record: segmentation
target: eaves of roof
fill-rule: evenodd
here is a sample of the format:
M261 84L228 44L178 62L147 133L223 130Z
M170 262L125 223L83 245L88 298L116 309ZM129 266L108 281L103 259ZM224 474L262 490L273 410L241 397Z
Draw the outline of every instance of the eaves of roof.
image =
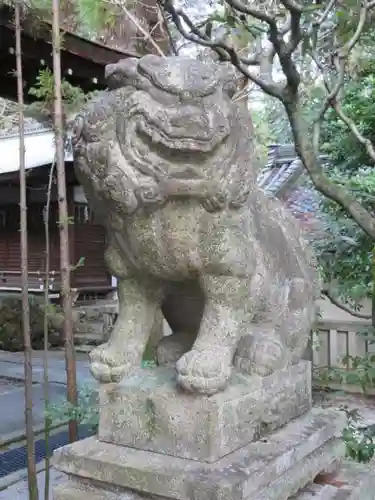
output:
M26 170L45 165L49 165L53 163L55 156L54 134L51 128L43 127L25 131L25 166ZM20 143L19 134L9 134L0 136L0 174L15 172L19 170L19 153ZM65 151L65 161L72 161L73 159L71 151Z

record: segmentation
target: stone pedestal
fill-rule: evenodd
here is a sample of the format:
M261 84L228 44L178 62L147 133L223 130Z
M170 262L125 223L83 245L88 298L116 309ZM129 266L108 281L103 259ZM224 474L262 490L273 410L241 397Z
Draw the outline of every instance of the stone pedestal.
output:
M211 464L161 454L102 442L95 438L90 438L59 449L54 455L54 466L76 478L85 478L85 484L74 479L70 486L70 490L86 488L88 479L95 488L97 498L107 498L112 488L116 488L118 496L134 491L140 493L142 498L149 498L156 494L163 499L196 500L286 500L309 482L322 470L326 468L342 454L343 443L336 436L342 425L342 419L333 411L312 410L262 440L249 444ZM65 486L62 492L55 490L54 500L67 500L74 496L67 496Z
M344 421L344 414L330 410L311 409L311 396L310 363L303 361L299 364L265 378L234 375L227 390L211 397L189 395L177 390L173 370L161 368L143 370L120 384L103 386L100 392L100 421L98 437L87 439L59 449L54 454L54 466L69 475L69 481L55 489L54 500L76 500L89 496L91 500L119 498L123 500L157 499L197 500L286 500L343 455L343 444L339 437Z
M311 406L311 375L309 362L302 362L294 366L265 378L257 376L247 377L238 374L234 375L227 390L210 397L188 394L176 389L174 370L163 368L147 369L117 385L103 387L100 392L100 412L99 441L200 461L212 463L250 442L258 439L306 412Z

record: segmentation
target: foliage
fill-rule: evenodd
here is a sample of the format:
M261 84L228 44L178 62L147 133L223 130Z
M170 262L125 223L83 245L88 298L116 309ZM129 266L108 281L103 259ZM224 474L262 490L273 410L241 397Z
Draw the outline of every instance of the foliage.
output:
M364 356L346 356L342 361L343 367L320 368L315 369L314 379L320 387L330 387L330 384L343 384L360 386L364 394L368 393L368 390L375 387L375 354L368 354ZM361 417L357 409L348 410L347 406L340 409L346 412L347 424L344 428L341 436L345 445L346 457L358 462L367 463L372 459L375 453L375 425L368 426L360 424ZM371 327L361 333L367 338L370 343L374 343L374 328Z
M330 110L327 115L322 132L322 152L324 152L329 156L331 164L343 171L355 173L361 168L368 166L372 166L374 162L369 156L364 145L359 142L332 110ZM354 121L360 132L370 140L375 139L375 64L366 65L366 74L364 77L361 70L357 78L353 79L346 84L345 91L341 105L344 112Z
M77 0L77 11L81 34L91 37L102 27L109 27L113 26L116 20L116 14L115 9L111 8L110 3L96 0Z
M207 19L196 22L181 9L174 0L164 0L164 7L180 34L189 41L213 50L221 60L230 61L239 72L268 96L277 99L285 111L296 148L316 189L343 208L346 213L375 241L375 219L358 200L343 186L330 177L320 163L322 140L321 133L329 109L355 137L357 142L365 145L367 154L375 156L370 137L363 135L341 104L342 95L355 67L358 52L362 51L362 58L366 60L371 51L364 50L372 39L372 22L375 14L375 2L371 0L340 2L324 1L312 4L304 0L274 0L249 4L238 0L220 0ZM248 50L237 51L231 37L242 31L250 34ZM312 79L314 85L309 85Z
M71 404L65 399L63 399L58 403L50 405L46 413L46 415L51 425L54 425L71 420L76 420L79 424L89 426L94 431L96 431L99 423L99 416L98 397L97 390L90 386L82 386L78 391L78 401L76 406ZM142 361L142 367L146 369L155 367L155 362L148 360Z
M22 327L22 302L20 297L10 297L2 300L0 304L0 349L8 351L22 351L24 347L24 343ZM30 321L31 344L33 349L42 349L44 342L44 305L31 296L29 299ZM49 319L49 340L51 346L59 346L63 345L63 341L61 329L63 317L59 308L55 307L48 311Z
M343 208L327 198L321 198L320 212L323 229L323 237L314 243L323 272L325 283L334 283L335 295L356 310L360 301L364 298L372 296L373 278L372 254L374 247L373 238L369 237L353 220ZM329 180L343 187L372 214L375 198L375 174L371 167L373 162L365 147L338 116L334 109L329 109L321 129L321 152L328 156L327 167ZM371 140L375 137L375 60L372 52L361 64L351 69L351 77L346 81L341 101L341 109L356 125L361 134ZM366 35L366 46L374 45L375 40L372 32Z
M372 296L373 280L372 254L374 247L374 241L350 218L345 210L327 198L321 198L320 211L322 230L322 236L313 243L322 269L325 282L332 284L336 295L355 308L363 298ZM375 199L375 172L371 169L359 169L354 176L349 172L336 167L331 169L329 174L331 179L349 191L366 208L371 212Z
M54 103L54 77L52 71L48 68L43 68L39 72L35 86L34 86L29 89L29 94L35 97L38 101L28 106L28 113L38 112L49 118L53 115ZM67 80L62 80L61 85L61 89L63 104L63 108L65 116L68 116L81 108L91 96L86 94L78 87L73 86Z
M99 32L105 27L109 27L114 24L115 14L113 7L111 10L111 2L105 2L97 0L61 0L61 16L63 21L63 25L69 29L73 30L79 35L91 38L96 38ZM41 21L46 21L51 22L52 0L29 0L28 3L34 17Z
M341 361L345 367L316 368L315 379L320 386L327 387L332 383L336 384L355 385L360 387L365 394L368 393L368 390L375 387L375 355L367 354L364 356L347 356Z
M285 109L281 102L273 97L265 95L262 100L262 106L259 113L263 120L268 126L270 143L288 144L293 142L293 132ZM301 117L306 124L311 127L314 118L319 108L322 99L323 89L321 85L308 81L301 89L301 101L303 104L301 111Z
M358 422L360 417L357 411L355 410L350 411L344 408L347 418L347 425L342 432L342 440L344 441L346 450L346 457L347 457L357 462L364 463L368 463L374 457L375 451L375 426L361 426Z
M51 404L46 412L46 416L52 426L67 421L76 421L80 424L89 426L94 430L96 430L99 422L99 413L97 391L90 386L83 386L78 391L78 400L77 405L73 405L65 399L55 404Z

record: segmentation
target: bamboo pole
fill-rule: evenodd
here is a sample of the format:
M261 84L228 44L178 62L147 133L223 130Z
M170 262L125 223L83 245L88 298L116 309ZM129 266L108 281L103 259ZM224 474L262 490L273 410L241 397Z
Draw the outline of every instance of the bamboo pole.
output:
M60 248L60 268L61 278L62 300L64 315L65 357L67 381L67 401L76 408L77 402L76 367L72 320L72 307L70 277L71 270L69 252L69 218L67 202L65 166L64 159L63 113L61 84L62 80L61 69L61 46L60 23L60 0L52 0L52 33L53 55L54 90L54 122L58 192L59 220ZM70 442L76 441L78 436L78 428L76 420L69 420L69 436Z
M15 5L16 73L17 71L17 82L19 129L19 160L20 168L19 172L20 184L20 228L21 250L21 270L22 292L22 323L24 343L24 363L25 385L25 425L26 431L27 453L28 487L30 500L38 500L38 490L35 457L32 403L32 351L30 329L30 318L28 288L28 247L27 212L26 183L25 154L24 125L24 106L23 85L22 62L21 31L21 7L18 0Z

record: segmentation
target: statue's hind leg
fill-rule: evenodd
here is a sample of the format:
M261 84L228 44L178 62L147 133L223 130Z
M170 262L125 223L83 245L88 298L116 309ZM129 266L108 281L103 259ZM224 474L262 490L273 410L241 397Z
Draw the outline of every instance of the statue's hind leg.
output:
M270 308L266 320L252 326L250 335L245 335L240 339L234 360L235 366L243 372L250 374L255 374L266 376L291 364L297 363L304 356L310 333L315 321L315 309L314 300L309 283L301 279L297 278L279 286L274 296L275 300L270 302Z
M249 279L245 277L221 276L203 276L202 285L205 295L205 305L198 335L192 349L180 358L176 366L179 384L187 391L208 394L212 394L224 389L231 374L233 356L239 339L248 325L251 318L251 312L250 308L252 301L249 297Z

